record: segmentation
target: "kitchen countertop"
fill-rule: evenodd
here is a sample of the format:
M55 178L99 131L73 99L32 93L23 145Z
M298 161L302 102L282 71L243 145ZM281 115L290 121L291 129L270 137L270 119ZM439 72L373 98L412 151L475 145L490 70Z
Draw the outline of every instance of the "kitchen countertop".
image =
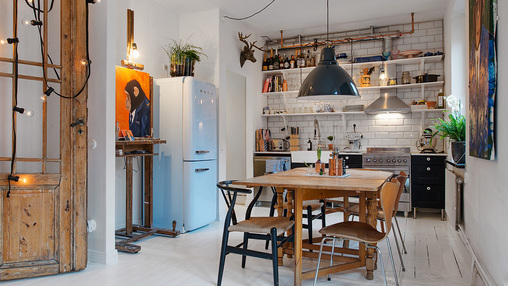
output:
M425 153L415 152L411 152L411 155L416 156L447 156L447 153Z
M254 152L254 155L291 155L291 152L289 151L267 151L263 152Z

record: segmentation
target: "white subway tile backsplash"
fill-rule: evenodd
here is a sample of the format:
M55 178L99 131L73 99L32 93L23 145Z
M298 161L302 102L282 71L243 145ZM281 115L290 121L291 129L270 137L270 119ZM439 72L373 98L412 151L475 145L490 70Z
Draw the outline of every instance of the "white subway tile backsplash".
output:
M342 121L342 115L318 115L286 116L288 127L300 127L300 145L304 148L308 139L314 137L314 119L318 119L321 132L321 142L328 143L326 136L334 135L334 130L341 148L348 146L348 141L343 138L346 132L353 132L352 124L356 124L356 131L361 133L365 136L361 141L362 146L379 146L384 147L399 146L414 147L416 140L420 135L422 130L421 113L402 114L393 118L388 118L376 115L356 114L345 115L346 122ZM419 49L425 52L444 51L442 21L430 21L415 24L415 33L404 35L392 41L393 48L402 51L412 49ZM286 97L287 106L284 105L283 97L278 95L267 96L267 104L273 110L285 109L294 113L307 112L314 106L315 102L298 101L295 93ZM426 63L423 71L419 64L407 65L397 65L389 77L397 77L399 83L403 71L409 71L412 77L425 73L440 74L439 81L444 78L444 62ZM425 87L425 91L422 95L420 86L415 88L397 88L397 96L409 105L413 100L435 100L438 90L443 87ZM345 105L351 105L362 104L366 107L380 96L381 91L375 89L361 90L361 98L354 100L322 102L318 104L331 103L336 111L342 111ZM353 43L353 57L360 57L378 55L382 52L383 41L367 41ZM281 117L267 117L267 126L271 129L273 138L284 138L287 133L280 130L285 124ZM291 74L286 77L289 90L298 90L302 82L309 73L303 74ZM336 33L332 36L344 37L348 36L369 35L371 30L366 29L347 33ZM408 32L411 28L411 24L389 26L386 30L390 32L395 31ZM336 52L346 52L350 57L350 44L337 44ZM358 84L360 76L360 67L355 66L352 76ZM377 67L371 77L372 84L377 85L379 76L379 71ZM426 118L422 128L434 125L432 120ZM435 117L443 115L429 112L425 117ZM351 65L346 64L341 66L350 73ZM317 145L317 140L313 140L313 145ZM381 30L376 29L376 33Z
M429 29L427 31L427 35L436 35L444 33L443 32L443 30L440 26L439 28Z
M433 21L428 21L430 22L421 22L417 24L415 24L415 27L416 25L418 30L434 28L435 26Z

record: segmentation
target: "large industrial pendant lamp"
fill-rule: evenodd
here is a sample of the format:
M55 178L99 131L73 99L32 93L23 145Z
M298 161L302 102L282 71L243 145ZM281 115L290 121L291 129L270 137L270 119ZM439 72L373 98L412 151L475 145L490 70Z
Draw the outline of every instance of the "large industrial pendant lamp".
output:
M329 0L327 0L327 46L322 49L320 61L315 69L312 70L306 78L300 88L297 98L303 100L336 100L355 99L360 97L356 85L348 73L341 67L338 64L335 57L335 52L334 48L330 46L330 42L328 38L329 30Z

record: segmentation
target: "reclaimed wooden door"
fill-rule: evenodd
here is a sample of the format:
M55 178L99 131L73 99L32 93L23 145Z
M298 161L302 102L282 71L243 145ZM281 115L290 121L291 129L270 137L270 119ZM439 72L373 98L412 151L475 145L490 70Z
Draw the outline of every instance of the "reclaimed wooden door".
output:
M18 55L16 45L24 45L21 37L18 43L12 43L13 53L12 58L0 57L0 65L12 65L12 73L0 72L0 78L12 80L12 108L19 104L16 98L24 96L21 88L16 92L14 87L37 82L42 83L41 95L51 85L63 96L52 95L51 99L41 103L40 120L29 121L29 128L19 128L17 124L19 120L17 112L13 111L12 120L12 153L17 149L19 156L0 157L0 163L9 164L10 173L0 173L0 281L48 275L81 270L86 267L87 255L87 234L86 230L87 208L87 91L86 84L91 66L81 59L87 59L87 1L72 0L59 2L54 10L60 9L60 13L53 11L49 17L49 6L54 2L50 0L32 1L23 1L13 0L11 5L5 4L8 0L2 0L7 7L12 7L12 14L1 17L12 17L13 23L18 22L18 9L32 3L40 2L42 6L30 8L41 15L43 44L42 62L23 60L23 53ZM50 40L48 33L49 20L54 19L59 20L59 46L60 60L53 64L48 63L48 48ZM37 68L42 77L23 74L19 66L27 66L33 69ZM25 145L41 147L37 152L32 153L21 149ZM41 144L28 144L26 140L34 140L40 132ZM54 69L59 70L59 76L49 77ZM17 25L14 24L13 38L17 38ZM58 110L56 118L49 110ZM25 138L25 144L20 144L20 138ZM40 156L21 156L34 153ZM14 176L18 181L11 180Z

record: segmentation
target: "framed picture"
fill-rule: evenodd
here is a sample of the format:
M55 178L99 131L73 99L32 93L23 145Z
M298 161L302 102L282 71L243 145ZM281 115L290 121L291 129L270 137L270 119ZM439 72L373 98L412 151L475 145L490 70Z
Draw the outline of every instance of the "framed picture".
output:
M469 0L469 133L469 155L475 157L490 160L495 160L495 126L494 117L497 89L497 66L496 45L497 11L497 0Z
M150 77L148 73L143 72L117 66L116 67L116 124L118 129L130 131L133 137L146 137L151 136L151 130L152 126L151 117L152 112L151 101Z

